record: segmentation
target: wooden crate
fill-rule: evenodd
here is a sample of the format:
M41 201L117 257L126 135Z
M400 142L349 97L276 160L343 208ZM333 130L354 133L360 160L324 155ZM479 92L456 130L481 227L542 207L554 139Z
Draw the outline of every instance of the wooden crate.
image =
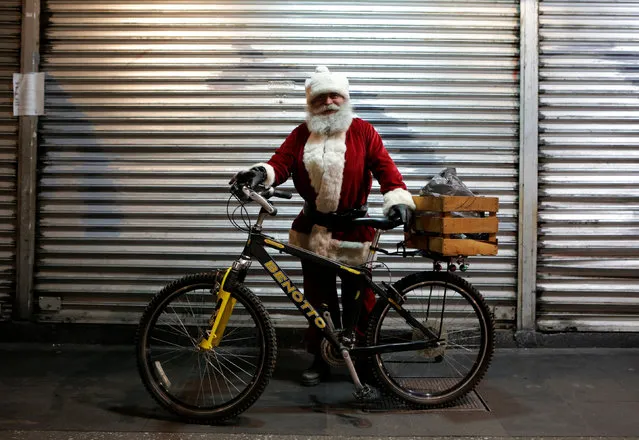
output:
M443 196L413 196L416 206L414 220L411 226L411 232L406 233L405 242L407 247L428 250L446 256L496 255L498 250L496 235L498 231L498 220L496 216L499 200L495 197ZM454 238L462 234L476 234L483 233L489 234L487 240L477 240L469 238ZM485 217L458 217L453 213L471 212L482 213Z

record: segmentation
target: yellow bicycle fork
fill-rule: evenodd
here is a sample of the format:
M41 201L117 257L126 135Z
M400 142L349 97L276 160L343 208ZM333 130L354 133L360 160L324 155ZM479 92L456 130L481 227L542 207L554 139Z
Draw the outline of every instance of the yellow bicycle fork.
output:
M207 337L204 337L198 345L202 350L210 350L213 348L218 346L222 339L226 326L231 315L237 299L231 298L230 293L224 289L225 283L231 269L232 268L228 268L224 275L217 294L216 307L215 313L210 320L211 329Z

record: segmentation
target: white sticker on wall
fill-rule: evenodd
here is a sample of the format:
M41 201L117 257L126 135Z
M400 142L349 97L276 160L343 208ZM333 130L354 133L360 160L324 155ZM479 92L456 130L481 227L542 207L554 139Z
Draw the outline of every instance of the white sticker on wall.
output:
M35 116L44 114L44 80L45 76L44 72L34 72L25 74L13 73L13 112L14 116Z
M268 89L273 90L295 90L295 83L292 81L287 81L283 80L281 81L275 80L267 82Z

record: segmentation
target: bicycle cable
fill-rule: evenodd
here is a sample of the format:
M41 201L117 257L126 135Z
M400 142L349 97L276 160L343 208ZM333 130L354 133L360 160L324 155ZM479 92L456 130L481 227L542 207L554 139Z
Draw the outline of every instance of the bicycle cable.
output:
M383 262L379 261L375 261L375 262L371 267L371 274L372 272L372 271L381 267L383 267L387 269L389 279L389 283L392 283L392 274L391 270L387 264Z
M244 203L238 197L233 194L232 193L227 202L226 211L227 217L233 226L238 230L245 232L249 232L251 227L250 217ZM230 212L231 198L235 198L239 204L235 208L232 213ZM241 220L244 224L244 226L240 225L236 219L238 208L240 211L240 216Z

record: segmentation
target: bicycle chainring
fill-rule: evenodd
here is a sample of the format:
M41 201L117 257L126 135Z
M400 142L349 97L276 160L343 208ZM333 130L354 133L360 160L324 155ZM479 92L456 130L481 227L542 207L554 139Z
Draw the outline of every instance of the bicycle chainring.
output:
M320 346L321 355L325 362L332 367L341 367L345 365L345 362L341 354L336 351L327 339L322 339Z

